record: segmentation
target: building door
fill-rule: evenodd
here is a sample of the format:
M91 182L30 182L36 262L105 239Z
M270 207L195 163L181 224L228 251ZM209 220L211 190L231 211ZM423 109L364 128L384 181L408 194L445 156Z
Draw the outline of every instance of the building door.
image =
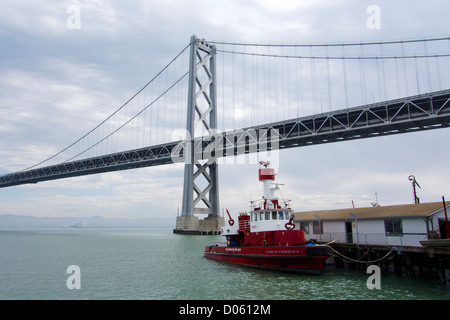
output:
M347 222L345 223L346 237L346 242L349 243L353 243L353 235L352 226L352 222Z
M449 235L447 235L447 228L445 219L438 219L439 223L439 230L441 235L441 239L447 239ZM450 225L450 222L449 223Z

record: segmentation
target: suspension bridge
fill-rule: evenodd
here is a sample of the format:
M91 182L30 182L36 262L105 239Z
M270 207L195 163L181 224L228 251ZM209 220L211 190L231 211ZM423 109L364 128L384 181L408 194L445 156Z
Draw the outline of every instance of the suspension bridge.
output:
M182 211L176 222L176 232L216 232L224 222L220 214L219 195L218 159L320 144L444 128L450 126L450 76L447 72L450 62L450 37L391 41L319 44L261 44L208 41L192 36L190 42L153 78L134 95L99 124L59 152L36 164L0 176L0 188L93 174L183 162L185 167ZM195 214L207 214L206 219L200 220Z

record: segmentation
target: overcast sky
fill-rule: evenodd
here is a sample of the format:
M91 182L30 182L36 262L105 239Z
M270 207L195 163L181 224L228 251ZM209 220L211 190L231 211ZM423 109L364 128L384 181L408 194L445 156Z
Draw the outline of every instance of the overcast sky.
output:
M0 174L29 167L58 152L91 129L130 98L188 44L192 34L213 41L304 44L397 40L449 36L450 22L446 14L450 8L447 1L282 1L278 0L176 1L0 1L0 137ZM441 201L443 194L450 201L448 128L432 131L299 148L279 152L278 181L284 183L283 196L292 200L293 208L298 211L351 207L353 201L357 207L370 206L377 192L380 205L411 203L413 199L409 175L414 174L422 189L418 191L421 202ZM66 179L0 189L0 214L44 216L165 217L175 218L182 199L183 165L178 164ZM257 165L222 165L220 169L220 205L234 213L248 209L250 197L257 198L263 191L257 180ZM380 9L375 18L369 6ZM443 80L443 87L450 85Z

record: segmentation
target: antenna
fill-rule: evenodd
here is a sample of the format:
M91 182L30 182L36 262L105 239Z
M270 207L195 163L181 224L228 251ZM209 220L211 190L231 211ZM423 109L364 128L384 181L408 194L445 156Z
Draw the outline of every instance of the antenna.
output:
M280 188L278 187L281 185L285 185L282 183L274 182L270 183L276 186L274 188L270 188L272 189L270 190L277 191L280 193L283 204L284 202L285 207L288 207L290 201L293 201L290 199L285 199Z
M270 161L259 161L260 165L261 165L267 168L270 164Z
M375 192L375 198L376 198L375 202L371 202L371 204L373 207L377 207L381 206L379 205L377 192Z

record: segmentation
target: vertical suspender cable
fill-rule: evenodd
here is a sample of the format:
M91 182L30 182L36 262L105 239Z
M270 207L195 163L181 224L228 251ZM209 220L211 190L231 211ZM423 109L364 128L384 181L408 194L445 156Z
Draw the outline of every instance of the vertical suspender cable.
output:
M329 111L331 111L332 105L331 101L332 101L331 85L330 80L330 64L328 50L328 46L326 46L326 54L327 60L326 58L327 70L327 83L328 95L328 99Z
M432 89L432 85L430 73L429 60L428 58L425 59L427 71L428 87L428 91L430 92L434 91ZM425 55L428 56L427 42L425 41L423 41Z
M439 57L436 56L435 58L436 64L436 73L438 78L438 82L439 90L442 90L443 89L441 79L440 69L441 71L439 64Z
M231 83L232 89L231 87L232 93L232 128L235 129L236 129L235 122L235 115L236 107L235 102L236 104L235 95L235 66L235 56L233 53L232 58L232 85Z
M273 97L272 101L273 103L270 110L271 110L272 114L270 118L270 121L274 121L276 119L278 111L278 83L277 79L279 74L279 68L277 67L278 59L273 59L272 57L271 61L273 61L273 66L272 81L271 90L273 93Z
M315 62L314 64L315 59L313 57L312 50L312 46L309 46L311 59L310 60L311 83L311 89L312 99L311 101L313 105L313 108L317 108L317 102L315 76Z
M269 56L268 61L268 97L269 95L268 102L268 118L266 119L266 123L267 122L271 121L271 111L273 98L272 93L272 80L271 59ZM270 46L269 49L269 55L271 54L270 50Z
M379 60L381 60L377 57L376 59L377 75L378 89L379 101L382 101L382 97L381 82L381 74L379 64L380 66Z
M347 84L346 67L346 59L342 59L343 65L344 84L345 104L346 108L348 108L349 107L348 98ZM342 46L343 53L343 57L345 57L345 46Z
M301 75L301 59L299 58L300 59L296 59L297 63L297 65L295 69L297 71L294 76L294 78L296 85L296 111L297 117L298 117L300 106L300 95ZM298 57L297 48L297 47L295 47L295 53Z
M299 61L299 88L300 94L299 98L300 106L300 112L298 116L303 116L304 99L303 98L303 78L302 74L303 74L302 62L302 58L301 58L297 61Z
M241 86L242 94L242 101L241 105L242 113L241 117L242 121L240 127L247 126L248 126L248 123L246 122L248 119L247 113L249 105L248 100L247 102L248 97L247 95L249 86L247 86L247 71L248 67L247 64L248 64L246 55L245 54L242 58L242 82Z
M263 57L263 69L262 67L263 73L263 97L264 105L263 103L264 114L263 121L266 122L267 122L267 111L268 113L267 102L268 96L267 92L267 88L268 74L266 66L266 60L268 59L267 57Z
M394 59L395 65L395 72L397 87L397 95L400 96L401 94L400 82L399 77L398 60L398 58L396 58Z
M286 86L285 83L286 79L285 68L285 60L287 59L282 59L281 62L281 102L283 110L282 113L282 120L285 120L286 118L286 104L285 97L286 91L290 91L288 90L286 90Z
M416 80L417 90L417 94L420 94L419 75L418 65L417 62L417 58L414 58L415 66L416 70L415 74Z
M381 59L382 74L383 78L382 85L383 83L383 91L384 97L383 95L383 100L387 100L387 95L386 82L385 67L384 63L384 59ZM383 57L384 56L383 51L383 47L381 43L380 45L380 49L381 57Z
M222 96L222 131L224 131L226 130L225 121L225 110L226 106L225 97L225 87L226 89L225 80L225 59L226 55L224 54L222 54Z
M250 126L253 126L254 106L255 108L256 100L256 91L257 89L255 71L256 73L256 67L255 61L256 57L254 56L252 56L252 64L251 68L252 76L252 83L251 87L252 93L252 100L250 112Z
M405 59L401 59L403 60L403 65L404 79L406 92L406 96L409 96L408 84L407 77L407 72L406 63ZM402 56L404 56L404 48L403 41L401 44Z
M364 59L359 59L360 71L361 84L362 96L362 103L365 104L367 103L366 81L365 78L366 78L365 74L365 70ZM361 57L364 57L363 47L364 46L360 45L361 53Z

